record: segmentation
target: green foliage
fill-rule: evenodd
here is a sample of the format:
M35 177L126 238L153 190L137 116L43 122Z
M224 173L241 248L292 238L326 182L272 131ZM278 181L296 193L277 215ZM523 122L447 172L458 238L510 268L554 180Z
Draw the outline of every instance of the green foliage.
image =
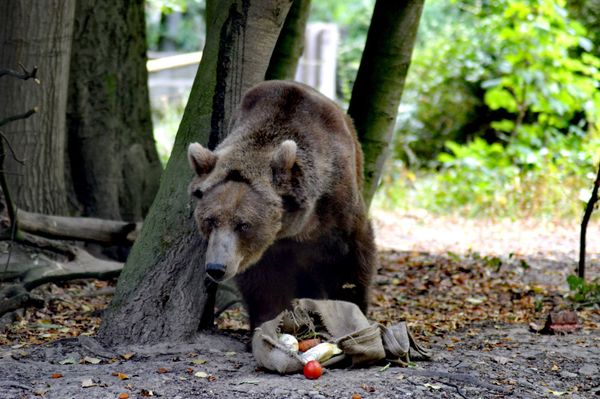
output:
M570 275L567 280L571 294L569 298L573 301L583 306L600 305L600 278L597 278L592 281L588 282L578 276Z
M146 5L146 25L148 49L154 51L159 51L164 50L164 43L169 42L172 47L167 50L184 52L197 51L202 49L205 39L205 25L204 20L205 0L147 0ZM169 29L166 23L166 17L174 13L178 13L182 15L177 24L176 29Z
M396 150L402 162L397 162L393 174L402 175L407 163L413 168L428 159L435 173L417 173L409 182L396 183L384 192L390 196L387 202L402 200L436 212L458 211L468 215L510 216L553 215L567 217L580 214L581 206L576 194L590 185L600 152L600 92L598 88L600 60L591 53L593 47L582 25L570 18L561 0L499 0L485 7L473 8L463 1L460 8L435 0L426 12L423 36L411 72L405 106L411 112L401 121ZM449 22L434 26L436 17Z

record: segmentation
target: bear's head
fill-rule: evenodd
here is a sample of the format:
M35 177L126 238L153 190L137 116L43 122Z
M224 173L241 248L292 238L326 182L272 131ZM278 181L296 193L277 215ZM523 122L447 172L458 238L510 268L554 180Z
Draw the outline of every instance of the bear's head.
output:
M200 232L208 242L205 263L207 275L215 281L223 281L231 278L256 263L281 234L284 211L281 198L273 182L276 177L289 174L296 160L296 142L287 139L271 150L249 151L241 146L228 146L211 151L196 142L189 145L188 158L191 167L196 174L189 188L191 195L196 198L195 218Z

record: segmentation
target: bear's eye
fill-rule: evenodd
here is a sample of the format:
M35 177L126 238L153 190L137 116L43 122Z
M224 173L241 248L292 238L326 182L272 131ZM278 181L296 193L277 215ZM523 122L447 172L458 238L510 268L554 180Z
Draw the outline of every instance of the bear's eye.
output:
M192 196L198 199L202 199L203 195L203 191L199 188L195 188L192 192Z
M246 232L250 230L251 225L248 223L238 223L236 226L235 230L239 232Z
M218 222L216 218L210 217L209 217L204 220L204 225L207 229L211 230L218 226Z

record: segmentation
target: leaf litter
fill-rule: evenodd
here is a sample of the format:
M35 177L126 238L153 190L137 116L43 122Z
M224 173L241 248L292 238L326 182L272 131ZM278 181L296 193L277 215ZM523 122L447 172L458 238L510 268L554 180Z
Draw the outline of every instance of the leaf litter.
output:
M571 304L566 299L565 287L529 278L536 267L535 261L517 254L503 257L481 255L475 252L431 254L417 251L382 251L380 255L380 268L374 280L369 318L385 325L405 319L418 339L441 351L437 359L428 366L421 363L412 363L408 370L422 371L424 367L442 367L446 370L461 370L463 362L489 379L494 384L521 390L525 393L556 396L581 392L597 394L586 380L576 381L571 377L581 375L568 356L559 352L525 349L529 347L553 348L560 340L537 345L540 336L526 329L529 324L536 323L541 326L551 310L571 309ZM101 312L110 302L111 294L89 295L97 290L115 286L115 281L104 282L91 280L39 287L37 293L46 299L46 307L39 309L28 309L0 335L0 344L14 351L25 351L32 346L82 335L93 335L99 326ZM132 381L120 378L118 373L133 379L136 391L140 396L154 396L157 390L162 394L170 390L150 385L140 386L139 378L146 380L151 374L169 376L183 384L213 384L232 385L247 384L264 393L274 378L275 386L285 386L282 380L255 370L251 359L241 350L224 350L215 355L197 348L191 356L178 356L172 371L155 363L150 369L139 369L144 364L134 358L134 352L123 352L115 359L95 365L70 357L67 352L54 362L62 367L110 367L114 360L123 369L104 374L103 381ZM399 373L396 368L383 365L372 370L358 372L355 381L350 370L332 370L325 378L341 377L345 381L332 384L348 388L341 396L348 396L360 389L366 393L377 391L383 394L392 394L380 381L392 378L408 390L424 388L421 396L432 395L433 384L451 395L456 392L443 381ZM589 332L598 331L600 324L600 310L592 307L577 311L578 325L584 335L563 344L563 351L569 354L598 350L600 339L588 338ZM224 311L216 322L224 334L236 333L248 337L247 317L241 304ZM567 330L573 323L569 320L550 324L556 330ZM206 370L187 371L190 366L202 366ZM62 373L46 372L46 379L53 373L62 381ZM584 361L593 363L598 358L597 354ZM133 357L135 365L124 367ZM98 384L95 377L86 383ZM507 336L506 331L515 331L515 335ZM226 379L238 374L238 380ZM550 377L539 374L543 369ZM94 385L89 385L89 389L100 389ZM187 379L193 373L197 378ZM84 386L80 378L78 385Z

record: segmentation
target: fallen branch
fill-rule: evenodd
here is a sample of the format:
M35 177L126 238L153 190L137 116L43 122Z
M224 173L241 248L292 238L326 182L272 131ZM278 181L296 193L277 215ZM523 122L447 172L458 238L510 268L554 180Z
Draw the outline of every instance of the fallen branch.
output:
M9 312L22 308L32 306L39 307L43 306L44 302L41 298L35 296L28 292L23 285L15 284L3 288L0 292L0 315L3 315Z
M103 279L107 279L117 277L120 273L123 267L123 263L108 261L96 258L83 249L74 248L75 258L73 261L64 263L50 260L50 267L43 269L38 268L30 269L23 278L23 284L26 290L30 290L45 283L54 282L63 282L78 279L90 278Z
M586 246L586 240L587 226L593 212L595 204L598 200L598 192L600 184L600 165L599 163L598 173L594 185L590 199L587 203L581 225L580 240L580 250L578 268L578 276L583 279L585 278L585 268Z
M134 223L83 217L74 217L54 216L28 212L18 209L17 216L20 230L34 234L54 238L78 240L112 244L121 243L133 243L142 223Z
M73 257L65 261L56 260L42 254L32 257L31 251L18 247L13 257L8 271L0 272L0 280L2 289L0 289L0 316L17 309L32 306L41 306L44 302L30 293L32 289L46 283L53 282L64 282L72 280L89 278L108 279L119 275L123 267L122 263L104 260L96 258L81 248L64 244L64 250Z

